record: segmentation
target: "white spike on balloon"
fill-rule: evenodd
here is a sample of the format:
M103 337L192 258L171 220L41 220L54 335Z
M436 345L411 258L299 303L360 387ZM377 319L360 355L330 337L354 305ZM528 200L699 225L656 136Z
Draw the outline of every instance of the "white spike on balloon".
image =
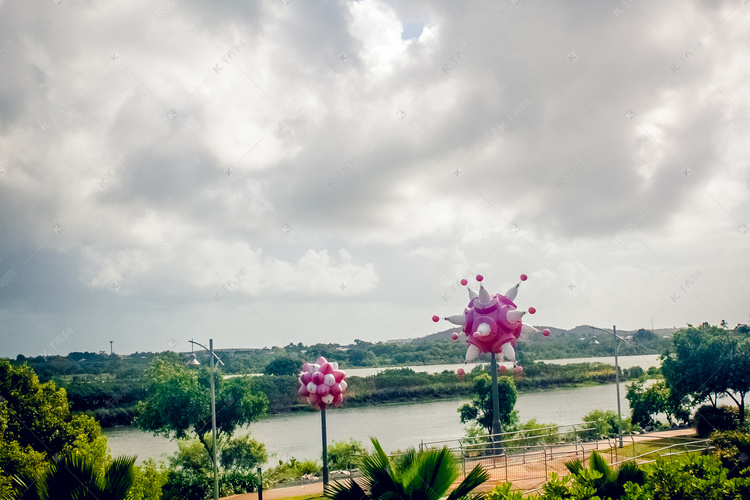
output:
M478 347L472 344L468 347L466 354L465 361L469 362L475 359L480 353L480 351Z
M491 298L491 297L484 287L480 285L480 288L478 296L479 298L479 302L484 305L490 303L492 299Z
M510 343L506 343L502 345L502 353L505 359L515 362L515 352L513 347Z
M517 293L519 289L520 283L519 283L510 289L505 293L505 297L512 301L514 301L517 295Z
M537 333L540 331L531 325L527 324L522 324L521 330L521 334L528 334Z
M478 296L477 292L476 292L470 288L468 288L468 292L470 301L477 297Z
M456 325L464 326L465 324L466 319L465 315L461 314L459 315L454 315L444 318L446 320Z
M510 310L506 315L508 322L512 323L520 321L522 318L526 313L525 311L515 310Z

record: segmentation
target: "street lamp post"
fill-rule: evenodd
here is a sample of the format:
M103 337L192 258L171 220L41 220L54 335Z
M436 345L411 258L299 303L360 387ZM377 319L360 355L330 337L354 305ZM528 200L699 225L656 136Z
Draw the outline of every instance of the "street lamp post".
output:
M213 339L209 339L209 349L197 342L190 340L189 342L205 349L210 352L210 382L211 402L212 424L212 454L214 475L213 500L218 500L218 475L217 452L217 433L216 418L215 395L215 384L214 380L215 366L215 357L223 366L223 363L214 352L213 347ZM193 353L193 358L187 363L191 365L200 365Z
M622 427L621 410L620 392L619 369L618 355L620 346L622 342L628 342L616 333L616 325L613 325L612 333L613 333L615 345L614 355L615 361L616 387L617 407L619 448L623 447ZM592 326L592 328L602 331L606 333L610 333L608 330Z

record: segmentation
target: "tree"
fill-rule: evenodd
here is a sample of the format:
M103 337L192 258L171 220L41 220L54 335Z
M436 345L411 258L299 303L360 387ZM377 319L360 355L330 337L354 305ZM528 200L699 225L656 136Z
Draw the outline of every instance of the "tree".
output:
M27 365L13 366L6 360L0 360L0 477L22 476L35 477L44 471L49 460L57 455L76 452L91 462L101 472L109 461L106 439L101 433L100 427L91 417L79 414L73 416L69 409L65 390L57 388L54 382L40 383L36 373ZM0 482L0 488L8 489L10 484Z
M268 460L268 456L265 445L253 439L248 435L229 440L222 448L220 461L224 468L238 468L251 470L264 463Z
M750 338L744 329L739 328L729 331L704 323L696 328L691 325L686 329L675 332L670 349L662 355L662 372L667 385L675 398L680 399L690 395L696 404L708 400L715 408L718 398L723 394L729 396L738 407L740 422L744 422L745 397L750 390Z
M363 443L352 438L348 441L333 441L327 448L327 456L330 470L345 470L351 468L360 462L363 457L367 455L367 451Z
M184 365L165 358L156 358L146 372L146 399L138 405L139 412L137 423L140 428L173 438L186 438L191 432L200 439L206 451L211 457L211 438L212 420L210 404L209 378L210 374L207 368L202 367L196 371L190 370ZM249 377L239 377L223 380L218 370L215 374L216 396L216 414L217 436L219 442L226 438L230 438L237 428L250 423L266 413L268 401L264 394L255 394L251 389Z
M37 476L13 477L18 485L18 493L11 497L24 500L50 500L65 499L88 500L125 500L128 493L134 481L135 474L134 467L135 457L121 456L112 461L104 471L100 471L92 459L78 452L64 454L59 461L48 463L45 471Z
M300 359L285 357L279 357L270 362L264 369L264 373L268 375L298 375L301 369L303 363Z
M654 340L658 337L650 330L647 330L642 328L638 330L633 334L633 340L636 342L645 342Z
M475 489L490 478L489 474L478 464L455 489L448 494L452 484L459 477L458 464L448 449L417 451L412 448L396 460L387 456L376 439L371 438L375 450L374 454L364 458L361 468L360 483L351 479L343 483L335 482L324 486L324 497L336 500L399 499L439 500L447 495L447 500L456 500L466 497ZM484 494L479 493L472 496L476 499L484 498Z
M475 421L487 430L487 435L492 433L493 410L492 399L492 384L490 374L482 373L476 377L472 389L474 395L470 403L462 405L459 409L461 423ZM502 426L510 423L514 406L517 400L517 393L515 385L512 379L508 377L498 377L499 420Z

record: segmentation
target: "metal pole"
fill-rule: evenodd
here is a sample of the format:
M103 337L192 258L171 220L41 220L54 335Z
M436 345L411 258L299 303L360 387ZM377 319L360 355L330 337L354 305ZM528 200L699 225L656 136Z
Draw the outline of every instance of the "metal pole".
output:
M211 400L212 424L212 447L214 475L214 500L218 500L219 496L218 487L217 441L216 417L215 396L215 387L214 376L215 366L213 346L213 339L209 339L210 363L210 378Z
M496 354L493 352L491 355L492 399L493 416L492 425L493 442L496 446L493 446L493 454L498 452L501 447L498 435L501 431L501 427L499 419L499 398L498 391L497 368Z
M327 459L327 446L326 425L326 421L325 406L321 410L321 416L322 438L322 449L323 471L323 481L324 485L327 485L329 481L329 473Z
M258 500L263 500L263 496L262 475L262 470L259 466L257 469L258 477Z
M613 325L613 332L615 344L615 359L616 381L616 394L617 398L618 418L618 429L619 447L623 448L622 430L621 407L620 395L619 376L619 370L618 355L619 347L618 338L616 332L616 327L617 326Z

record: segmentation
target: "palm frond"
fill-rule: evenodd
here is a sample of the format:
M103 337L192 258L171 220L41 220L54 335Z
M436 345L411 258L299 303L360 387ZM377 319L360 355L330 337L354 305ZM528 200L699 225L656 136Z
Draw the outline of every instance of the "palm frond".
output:
M564 464L571 474L577 474L584 468L582 463L580 459L574 459L576 460L569 461Z
M446 500L457 500L466 496L473 490L490 479L490 474L482 466L477 464L464 479L451 493ZM485 497L483 493L475 493L474 498L480 499Z
M92 462L86 459L83 455L74 452L63 456L59 462L49 464L46 470L39 479L39 491L41 500L51 500L61 498L86 498L90 495L98 493L98 478Z
M105 473L102 483L102 496L104 497L99 500L124 500L126 497L135 480L135 474L134 465L136 458L135 456L123 456L116 457L110 465Z
M368 498L367 494L355 480L350 478L348 483L341 483L337 481L324 486L323 496L335 500L362 500Z
M617 481L617 485L623 486L628 482L632 482L636 484L642 485L645 483L646 475L644 471L640 469L637 463L633 461L629 461L622 464L618 470Z
M424 497L433 500L438 500L448 491L451 485L459 475L457 466L454 459L447 448L439 450L429 450L422 453L414 464L413 470L415 478L406 484L407 493L422 491L425 493Z

